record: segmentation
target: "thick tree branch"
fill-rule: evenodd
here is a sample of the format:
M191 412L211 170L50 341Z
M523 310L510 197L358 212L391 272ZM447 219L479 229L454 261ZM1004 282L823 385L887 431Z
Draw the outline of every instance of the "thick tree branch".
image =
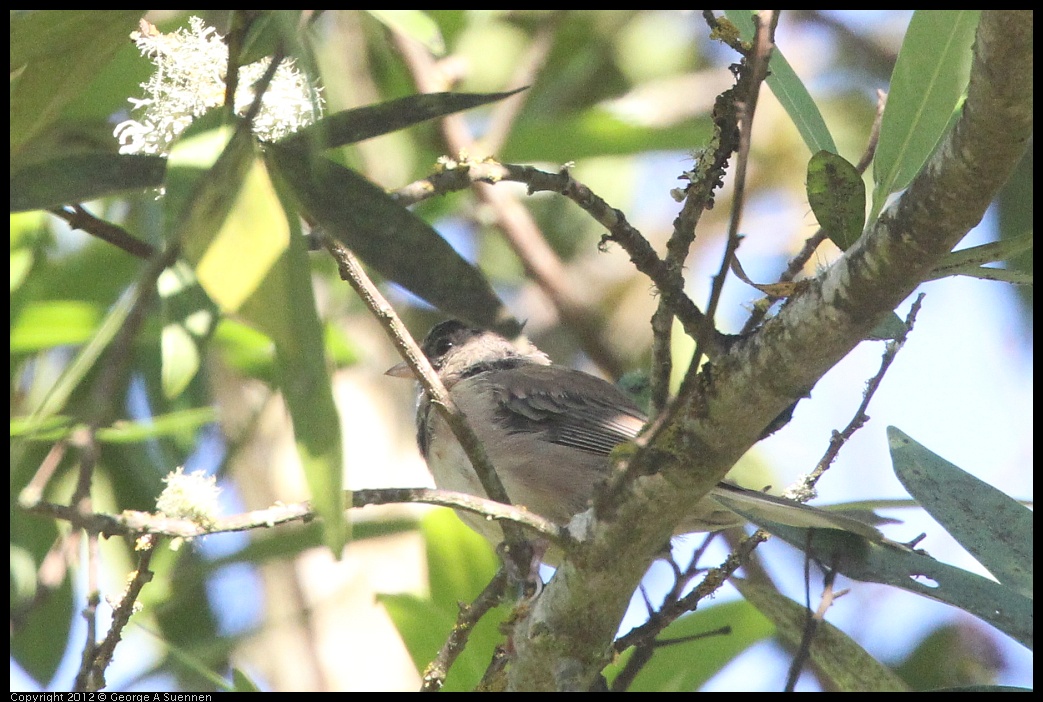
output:
M516 625L514 641L517 655L509 671L512 689L588 689L608 658L612 638L631 595L653 557L683 517L755 442L771 419L796 400L807 395L818 380L866 335L882 315L893 310L980 219L1024 152L1032 131L1032 13L1027 11L983 11L978 29L967 99L961 117L914 182L853 247L752 336L740 340L701 377L699 386L650 440L647 449L632 456L638 478L626 498L595 515L589 512L576 516L569 529L583 541L570 557L565 559L526 619Z

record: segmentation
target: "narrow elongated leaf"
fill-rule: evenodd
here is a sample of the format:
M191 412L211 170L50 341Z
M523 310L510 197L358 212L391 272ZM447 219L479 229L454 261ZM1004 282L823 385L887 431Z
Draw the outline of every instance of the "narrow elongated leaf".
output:
M896 475L913 497L965 548L1001 582L1016 588L1027 594L1032 592L1033 534L1033 512L1005 494L935 454L895 427L888 427L888 437Z
M513 91L487 94L453 93L433 93L414 95L374 105L342 111L323 118L278 143L285 148L308 148L318 150L345 145L392 132L432 119L497 101L518 93L525 87Z
M217 108L198 119L185 131L174 145L169 156L164 204L167 214L168 239L180 243L188 260L194 264L203 257L234 204L256 154L254 138L239 121L224 121L223 109Z
M86 91L97 73L125 43L142 14L143 10L49 10L12 14L10 28L10 69L22 71L12 80L10 96L10 147L13 155L33 136L48 127L59 115L63 108Z
M431 597L423 598L412 595L381 595L380 599L403 639L418 671L422 672L444 643L455 624L461 602L471 603L496 573L497 560L488 544L448 510L436 510L425 516L422 525L427 551ZM488 665L495 646L504 640L499 628L509 612L508 607L500 607L489 612L472 630L466 646L450 670L443 691L469 691L477 685Z
M518 328L482 274L464 259L424 221L396 202L380 188L353 171L321 157L311 158L304 151L279 147L269 148L269 161L284 180L305 213L329 235L343 243L383 276L399 284L446 313L463 318L481 326L517 333Z
M991 624L1027 646L1032 647L1033 631L1033 600L1010 587L967 571L940 562L923 553L900 547L874 543L849 533L830 529L800 529L777 524L763 523L764 527L774 535L806 553L815 560L853 579L890 585L955 606Z
M335 403L324 348L324 336L313 293L310 267L304 238L296 227L292 231L289 246L260 287L243 308L244 315L253 320L266 315L280 316L290 339L276 340L276 376L293 420L295 441L312 497L312 504L322 518L325 543L338 558L350 534L350 526L345 518L345 502L343 486L343 455L339 416Z
M692 692L699 689L731 661L754 644L771 636L775 632L771 621L748 602L738 601L704 607L700 606L698 610L675 621L656 638L661 643L690 638L694 640L659 647L628 688L627 692ZM611 682L628 661L633 649L628 649L604 671L605 677ZM729 627L728 633L707 634L724 628Z
M890 692L908 691L908 687L897 674L874 658L849 636L826 621L820 621L809 651L809 662L829 689L841 692ZM747 600L774 623L782 640L794 647L800 644L807 612L804 607L780 594L773 588L740 578L732 578L731 582Z
M97 306L86 302L74 300L47 300L30 303L18 311L17 315L13 318L10 333L10 350L12 354L36 352L40 350L62 345L77 345L86 342L95 331L102 315Z
M574 160L607 155L628 155L649 151L691 150L693 144L711 138L713 125L709 118L691 119L661 127L654 127L629 121L601 106L595 106L578 113L553 120L547 120L523 113L514 127L501 153L503 161L522 162L538 160L562 163Z
M252 135L239 123L222 125L216 110L195 123L171 150L167 195L169 236L181 242L187 260L192 263L201 286L224 312L237 312L275 341L276 379L286 401L293 422L295 441L316 510L322 518L326 543L333 553L339 554L349 534L344 515L341 438L323 347L323 329L316 310L305 243L296 227L297 215L288 216L261 160L257 158Z
M133 294L125 294L116 301L89 340L80 348L71 362L65 366L61 374L33 412L31 419L31 427L63 410L70 397L79 384L93 368L103 352L125 323L135 300Z
M65 204L78 203L126 191L157 187L162 184L166 167L166 159L157 156L141 155L129 155L96 152L65 155L24 166L10 176L10 208L12 212L49 208Z
M769 74L765 81L790 117L804 141L813 154L823 150L833 153L838 152L830 132L821 113L806 87L797 75L777 45L773 50L769 62ZM740 35L744 41L750 41L754 38L755 28L750 10L726 10L725 15L739 29Z
M445 44L438 25L423 10L369 10L368 13L383 24L392 29L403 33L425 46L436 56L442 56L445 52Z
M887 197L892 193L905 188L919 171L951 124L956 110L966 92L971 56L971 49L981 10L918 10L913 15L894 68L874 159L873 177L875 183L871 221L879 214Z

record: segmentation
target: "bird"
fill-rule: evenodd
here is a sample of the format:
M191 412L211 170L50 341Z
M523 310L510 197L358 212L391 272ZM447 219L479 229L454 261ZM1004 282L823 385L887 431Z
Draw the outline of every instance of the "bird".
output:
M592 374L555 363L524 336L512 341L494 332L451 319L434 325L420 346L458 408L463 412L485 450L512 503L562 525L589 507L595 490L609 475L612 449L637 437L647 421L646 413L618 386ZM872 525L860 518L820 509L721 481L681 524L677 533L716 532L748 521L729 507L789 526L841 529L875 540L886 540ZM419 391L416 414L417 443L438 488L483 497L487 495L465 452L423 389ZM476 514L459 510L462 521L495 545L504 539L499 524ZM412 377L408 366L403 362L386 371L391 376Z

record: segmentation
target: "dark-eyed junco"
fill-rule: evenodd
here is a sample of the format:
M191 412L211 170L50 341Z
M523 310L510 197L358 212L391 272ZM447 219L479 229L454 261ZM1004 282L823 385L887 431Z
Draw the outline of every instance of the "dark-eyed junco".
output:
M646 416L625 393L610 382L581 371L555 364L524 337L514 343L493 332L473 328L453 319L433 326L421 348L477 434L513 503L561 524L588 507L595 487L606 478L613 448L636 437L646 422ZM678 529L678 533L718 530L746 522L728 505L774 522L803 527L840 528L867 536L879 532L860 520L721 482ZM419 447L439 488L486 496L469 460L446 423L422 392L417 408L417 435ZM463 511L458 514L468 525L494 543L503 539L497 523ZM410 377L410 370L402 363L388 371L389 375Z

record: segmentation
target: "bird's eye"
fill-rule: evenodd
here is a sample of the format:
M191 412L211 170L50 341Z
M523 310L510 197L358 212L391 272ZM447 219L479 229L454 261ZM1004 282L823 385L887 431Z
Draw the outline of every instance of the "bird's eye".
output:
M444 355L454 346L453 342L449 339L441 339L436 345L435 350L435 355L440 356Z
M428 355L433 360L439 359L449 352L455 345L454 341L449 336L435 339Z

